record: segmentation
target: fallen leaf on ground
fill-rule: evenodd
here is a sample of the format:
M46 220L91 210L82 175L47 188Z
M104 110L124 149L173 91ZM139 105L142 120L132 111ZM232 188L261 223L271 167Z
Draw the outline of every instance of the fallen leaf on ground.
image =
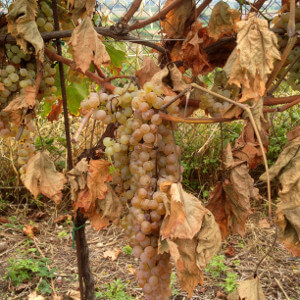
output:
M99 69L104 64L109 62L110 58L106 50L104 45L101 40L101 36L96 32L94 28L91 20L89 16L86 16L80 24L74 30L71 37L69 44L72 45L73 49L75 66L83 72L86 72L89 68L92 61Z
M0 217L0 225L7 223L10 223L10 220L8 218L4 217Z
M32 238L36 235L35 234L39 232L38 228L36 226L30 225L25 225L23 228L23 232L27 237Z
M120 249L115 248L112 250L108 250L103 253L104 258L109 258L113 261L117 260L118 257L121 251Z
M69 291L65 294L68 296L73 300L80 300L81 298L80 293L79 291L71 290L67 290Z
M229 300L241 300L239 299L248 300L266 300L266 296L265 298L258 276L257 278L249 279L244 281L238 282L238 287L236 291L228 295L227 298Z
M224 253L225 255L230 257L234 256L235 252L233 248L230 246L228 246L224 251Z
M233 159L230 143L225 150L224 161L224 166L229 176L222 182L218 182L209 197L209 201L206 207L208 209L214 214L216 221L219 224L223 239L232 233L236 233L243 235L244 233L246 220L251 213L250 200L259 198L258 189L254 187L254 181L249 174L249 170L245 162Z
M28 162L26 168L25 177L23 181L26 188L33 194L36 199L39 194L42 194L52 200L57 204L61 202L62 196L62 192L64 185L67 181L65 177L62 173L57 172L54 164L46 152L39 152L31 158Z
M182 37L185 31L185 26L186 22L190 17L192 13L195 6L195 1L193 0L185 0L179 5L174 9L170 10L167 14L165 18L162 22L163 32L166 33L167 37L170 38L178 38ZM165 3L164 7L168 7L173 1L174 0L167 0Z
M214 38L217 39L225 34L233 34L235 31L236 27L236 23L240 18L240 13L239 11L235 9L231 9L229 5L225 2L224 1L220 1L215 5L214 6L210 17L208 26L209 30L209 35Z
M161 238L159 249L159 253L169 252L174 261L180 286L189 293L189 297L193 295L193 290L198 283L203 283L203 273L202 271L213 257L219 248L221 241L220 231L215 221L213 216L208 210L204 208L199 200L191 194L186 193L182 188L181 183L172 183L166 182L160 185L160 190L167 195L165 206L167 212L162 223L160 232Z
M32 292L34 293L30 293L27 297L27 300L45 300L47 299L42 296L37 294L37 292Z
M260 228L267 229L269 229L271 226L269 222L265 219L261 219L263 220L259 220L258 224Z
M217 291L216 297L218 298L216 299L225 299L226 300L227 298L227 296L223 293L221 291Z
M239 101L243 101L254 98L256 101L265 94L265 84L269 75L273 69L273 64L276 59L281 59L281 55L277 48L277 39L275 34L268 27L268 23L266 20L256 17L255 13L250 13L247 20L242 20L237 23L237 46L228 59L224 69L229 79L228 84L234 84L242 88L242 97Z
M0 253L6 250L8 247L9 246L7 242L0 242Z
M140 70L136 71L136 76L139 80L140 86L143 87L146 82L151 81L151 80L154 75L155 74L161 70L156 64L152 58L150 57L145 57L143 61L142 66Z
M34 212L29 215L28 216L29 219L34 220L40 220L46 217L47 216L49 215L45 212L39 211L36 212Z
M295 256L300 256L300 177L300 135L287 143L274 165L269 169L270 180L274 180L279 181L281 187L278 194L280 198L280 202L278 203L276 212L277 214L277 219L276 221L280 228L279 238L290 252ZM268 180L265 172L260 178L260 180L264 181Z
M63 108L62 106L63 104L61 99L58 99L58 103L54 103L51 108L51 110L47 117L48 121L52 121L51 122L58 120L59 116L62 112Z
M9 33L11 33L16 39L17 43L25 53L29 53L29 45L33 46L35 50L35 54L38 56L40 61L44 60L43 52L44 46L44 42L39 31L35 20L37 8L37 1L17 0L11 5L9 12L6 17L8 24L7 28Z
M68 214L66 215L60 215L55 219L54 219L53 223L56 224L60 224L66 221L66 220L70 220L70 221L72 220L72 216Z
M194 23L191 30L188 34L185 40L182 45L182 51L184 64L187 68L191 68L194 76L196 76L202 73L204 69L209 70L210 66L207 55L202 46L205 42L205 35L208 39L207 29L202 27L201 23Z

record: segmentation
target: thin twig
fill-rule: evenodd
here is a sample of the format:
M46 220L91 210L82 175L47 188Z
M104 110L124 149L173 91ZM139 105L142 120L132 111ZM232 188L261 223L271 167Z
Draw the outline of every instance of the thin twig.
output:
M300 97L299 95L298 99L297 99L292 102L285 105L280 106L282 107L270 108L266 109L263 111L270 112L282 112L300 103Z
M286 298L286 300L290 300L289 296L287 294L280 283L278 279L277 281L277 278L274 278L278 286L281 290Z
M238 102L236 102L228 98L218 94L194 83L192 83L191 86L201 90L212 95L228 102L241 108L248 114L250 121L252 125L261 149L264 163L267 177L268 200L268 208L269 217L271 217L271 212L272 214L271 207L271 189L270 180L269 169L267 159L262 141L259 131L257 127L253 116L251 110L249 106Z
M296 0L290 0L290 15L288 24L287 29L288 36L291 37L295 35L295 4Z
M163 105L160 109L162 111L164 110L172 104L177 100L187 93L189 91L191 91L191 88L189 87L185 89L176 96L169 102Z
M139 8L141 4L142 0L134 0L131 5L129 9L126 12L124 16L120 19L119 23L122 23L123 25L128 23L133 16L134 14Z
M83 129L88 122L93 112L93 110L91 110L87 112L84 116L81 121L81 123L79 127L75 133L72 139L73 144L78 142L78 139Z

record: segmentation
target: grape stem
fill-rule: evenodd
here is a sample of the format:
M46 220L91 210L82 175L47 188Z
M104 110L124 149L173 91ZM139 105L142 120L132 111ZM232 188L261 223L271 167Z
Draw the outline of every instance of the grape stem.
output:
M93 110L91 110L87 112L84 116L81 121L81 123L79 127L75 133L72 139L73 144L78 142L78 139L83 129L88 122L93 112Z
M164 110L172 104L177 100L187 93L187 92L191 91L190 92L193 90L189 87L187 88L182 91L169 102L163 105L160 109L162 111Z
M191 86L198 89L202 91L210 94L216 97L228 102L241 108L247 113L254 130L255 133L260 147L262 152L263 159L265 167L267 179L268 200L268 212L270 218L272 213L271 208L271 191L270 180L269 169L264 147L262 141L261 136L257 127L253 116L251 110L249 106L238 102L236 102L224 96L209 90L194 83L192 83Z

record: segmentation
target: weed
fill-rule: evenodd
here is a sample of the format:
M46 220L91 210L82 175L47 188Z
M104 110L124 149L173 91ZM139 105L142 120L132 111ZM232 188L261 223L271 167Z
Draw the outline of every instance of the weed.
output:
M126 245L123 249L123 251L125 254L132 255L133 251L132 253L132 248L128 245Z
M232 261L232 262L236 267L239 266L240 262L240 260L236 260Z
M222 283L221 286L225 289L227 293L231 293L232 292L237 288L237 284L236 279L237 279L237 275L236 273L228 272L226 274L225 283Z
M58 233L58 237L62 239L66 237L68 234L69 233L65 230L63 230Z
M101 291L97 291L96 294L96 298L99 299L118 300L133 300L134 298L127 294L125 290L128 284L124 284L121 280L122 279L116 279L112 282L104 285L104 289Z
M171 274L170 281L170 285L172 292L172 296L175 296L179 294L179 292L176 288L176 286L175 288L177 282L176 275L173 271Z

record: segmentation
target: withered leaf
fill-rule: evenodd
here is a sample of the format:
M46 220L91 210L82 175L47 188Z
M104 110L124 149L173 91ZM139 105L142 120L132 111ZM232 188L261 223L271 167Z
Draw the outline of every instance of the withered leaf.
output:
M227 300L241 300L239 299L248 300L266 300L266 297L265 297L258 277L254 278L252 278L244 281L238 282L238 286L237 290L227 296Z
M83 18L86 15L90 16L92 13L95 6L95 0L69 0L68 2L73 19L76 23L79 18Z
M35 234L39 232L38 228L36 226L30 225L26 224L28 225L25 225L23 228L23 232L26 236L30 238L34 238Z
M183 59L185 66L192 69L194 77L203 72L204 68L207 71L210 67L209 61L206 53L202 47L205 41L205 34L207 37L207 29L202 27L200 23L194 23L191 30L188 34L184 42L183 41L182 49Z
M174 9L170 10L163 21L162 20L163 32L170 38L178 38L182 37L185 31L185 26L186 22L190 17L192 13L195 6L195 1L193 0L188 0L184 1ZM173 0L167 0L164 6L165 8L173 2Z
M254 98L256 101L265 94L265 84L270 73L271 73L275 59L281 59L281 55L277 48L277 40L276 36L268 27L268 23L266 20L257 18L254 13L250 13L248 19L237 22L237 46L229 57L224 69L226 72L229 79L228 83L237 85L238 87L242 87L242 97L239 101L243 101Z
M37 7L37 0L17 0L12 4L12 8L6 17L8 22L8 32L12 34L16 39L17 43L21 46L21 48L25 53L29 53L28 45L30 44L34 46L36 55L40 58L38 59L43 62L44 56L43 55L44 43L36 24L35 19Z
M147 82L151 80L154 75L155 74L161 70L156 64L152 58L150 57L145 57L143 61L142 66L140 70L136 71L136 76L139 80L141 87Z
M23 93L15 97L3 110L5 112L9 112L11 116L12 122L17 126L21 125L22 119L22 113L24 109L31 109L35 106L36 102L36 88L33 86L28 86L25 91L25 93Z
M59 98L58 103L54 103L51 108L51 110L47 117L48 120L52 122L56 120L58 120L59 116L61 113L63 108L62 107L62 100L60 99Z
M234 33L235 29L235 25L237 21L238 21L240 17L240 13L239 11L234 9L230 9L230 6L226 3L223 1L219 1L214 7L211 14L208 26L209 30L209 35L214 38L217 39L226 33Z
M289 251L295 256L300 256L300 177L300 135L287 143L281 154L279 156L275 164L270 168L269 173L271 180L277 179L280 183L281 187L278 194L280 198L280 202L277 206L277 223L281 229L279 237ZM268 180L265 172L260 178L260 180L264 181Z
M54 164L46 152L39 152L31 158L28 162L26 168L25 177L23 182L26 188L33 194L36 199L40 193L53 200L57 204L61 202L62 196L62 190L67 180L62 173L57 172Z
M92 61L96 66L100 68L104 63L107 63L111 60L106 50L104 45L101 41L101 36L96 32L94 28L91 20L89 16L86 16L80 24L75 28L73 32L69 43L73 46L75 66L83 72L87 71Z
M245 224L247 217L251 214L250 199L255 199L259 196L257 188L254 188L254 181L249 174L249 170L247 166L243 161L237 160L235 161L232 156L231 147L229 143L225 151L224 163L229 177L222 182L218 182L216 186L210 195L208 203L206 207L208 209L214 214L216 220L220 227L223 238L232 233L244 234Z
M216 223L212 214L202 206L200 201L192 195L185 192L180 183L171 183L165 182L159 188L166 194L168 203L165 204L167 213L163 220L160 233L161 237L159 248L159 253L169 252L175 263L179 282L182 288L188 292L191 297L193 294L193 290L197 284L203 282L203 275L202 271L218 250L221 242L221 238L220 231Z
M120 249L114 248L112 249L114 250L106 250L103 254L104 258L109 258L113 261L117 260L118 257L121 251Z
M27 300L46 300L46 298L40 295L38 295L36 291L31 293L27 296Z

